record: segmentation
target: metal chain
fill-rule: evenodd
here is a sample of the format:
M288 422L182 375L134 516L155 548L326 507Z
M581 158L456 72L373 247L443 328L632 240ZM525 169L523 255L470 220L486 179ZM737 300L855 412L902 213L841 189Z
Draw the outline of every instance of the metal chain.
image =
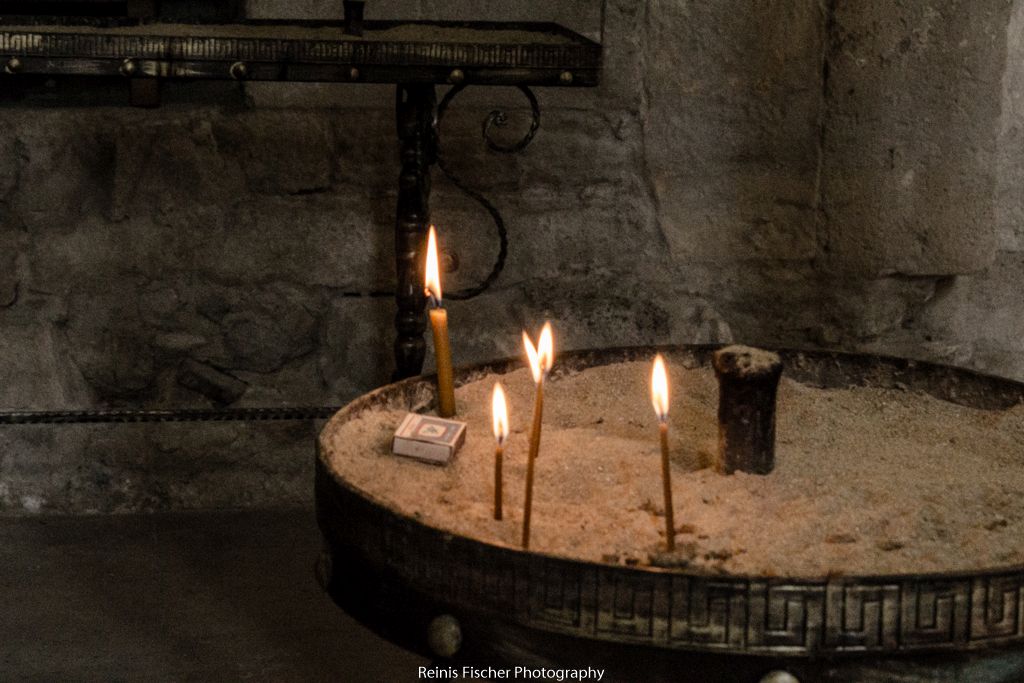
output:
M290 407L215 408L205 409L108 409L40 411L0 411L0 425L127 423L182 422L266 421L311 420L327 419L339 410L341 406L298 406Z

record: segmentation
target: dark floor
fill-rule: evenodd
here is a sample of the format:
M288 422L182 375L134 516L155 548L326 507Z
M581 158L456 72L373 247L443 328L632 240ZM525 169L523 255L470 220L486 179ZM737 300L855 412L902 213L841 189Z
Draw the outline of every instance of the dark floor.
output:
M0 681L267 681L400 682L416 680L416 667L427 662L380 639L350 619L327 598L314 579L313 566L321 544L312 511L289 512L197 513L136 516L0 519Z

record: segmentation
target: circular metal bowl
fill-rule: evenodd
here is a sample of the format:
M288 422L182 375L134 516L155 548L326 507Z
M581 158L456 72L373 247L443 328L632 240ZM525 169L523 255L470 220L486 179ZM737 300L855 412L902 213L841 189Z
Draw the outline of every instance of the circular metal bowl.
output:
M587 562L487 543L426 525L383 504L331 470L322 436L316 466L316 515L326 543L319 567L321 582L338 604L384 636L417 651L460 648L453 661L489 665L606 668L605 681L759 681L771 671L788 671L802 681L1024 681L1024 566L939 574L770 578ZM915 390L976 408L1002 409L1024 401L1024 384L928 363L873 356L782 350L786 376L806 384L825 387L866 386ZM649 360L656 350L668 354L672 362L692 367L709 364L715 346L589 350L560 355L555 369L572 370L631 360ZM360 397L338 412L323 430L385 403L419 410L430 406L434 392L431 378L417 377L389 385ZM523 367L515 359L463 369L456 378L460 384ZM443 614L456 620L432 621Z

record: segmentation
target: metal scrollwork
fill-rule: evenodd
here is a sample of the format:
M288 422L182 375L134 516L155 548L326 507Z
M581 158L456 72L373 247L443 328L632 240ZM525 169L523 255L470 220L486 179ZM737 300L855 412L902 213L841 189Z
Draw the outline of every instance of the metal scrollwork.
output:
M440 142L440 129L443 118L452 100L465 89L465 85L456 85L445 94L437 108L435 131L437 136L436 149L437 166L449 181L464 194L474 200L488 212L494 222L499 240L499 252L491 271L481 282L474 286L446 294L446 299L463 300L472 298L487 290L502 272L508 254L508 239L506 226L498 209L485 197L479 192L468 186L449 166L443 153ZM540 126L540 108L536 97L527 86L517 86L518 90L527 98L531 109L531 121L529 129L523 137L511 144L504 144L497 141L492 137L492 129L506 127L509 122L508 114L502 110L496 109L491 111L482 123L482 135L487 148L495 152L512 154L520 152L529 146Z
M489 149L496 152L507 153L516 153L526 148L532 141L540 125L540 110L538 102L532 91L523 85L517 88L524 94L531 106L531 124L527 133L516 143L509 145L503 145L493 140L489 134L493 125L503 129L508 123L508 114L502 110L492 110L482 123L482 135Z

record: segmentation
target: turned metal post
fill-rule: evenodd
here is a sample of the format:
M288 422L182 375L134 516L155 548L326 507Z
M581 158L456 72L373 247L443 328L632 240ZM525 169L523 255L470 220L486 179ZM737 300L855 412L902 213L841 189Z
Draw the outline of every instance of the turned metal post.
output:
M395 355L396 361L395 380L420 374L425 354L424 334L426 323L424 313L426 300L423 277L423 247L429 223L430 167L436 160L435 124L436 106L435 90L433 84L400 84L397 89L397 123L401 157L395 238L397 283L396 296L397 301Z
M759 474L769 474L774 466L776 393L783 366L780 357L775 353L745 346L730 346L714 352L713 364L719 383L719 439L717 469L725 474L740 471Z

